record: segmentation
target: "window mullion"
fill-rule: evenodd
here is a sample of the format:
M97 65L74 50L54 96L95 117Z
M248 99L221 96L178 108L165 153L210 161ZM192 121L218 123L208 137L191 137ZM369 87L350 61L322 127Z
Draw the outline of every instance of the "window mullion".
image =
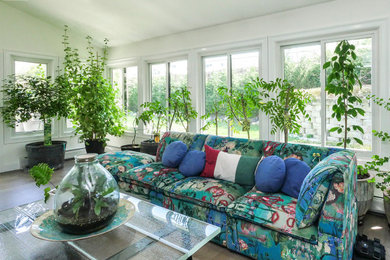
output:
M126 73L126 68L123 68L122 71L122 88L123 108L126 114L127 114L128 110L127 97L127 90Z
M232 62L231 53L228 53L227 56L227 88L230 90L232 90ZM228 121L228 136L231 137L233 133L233 132L231 128L231 123L233 123L234 122Z
M320 113L321 117L321 145L323 148L326 144L326 132L327 134L326 127L326 98L326 93L325 89L326 81L326 73L324 69L322 69L323 65L326 61L326 56L325 41L321 41L321 66L320 73L321 93L321 109Z
M167 113L168 113L172 112L170 111L171 105L169 101L171 94L171 78L170 67L171 63L169 62L167 62L166 65L166 78L167 94L167 104L166 104L168 107ZM168 119L167 122L167 129L166 129L168 132L168 125L170 125L170 123Z

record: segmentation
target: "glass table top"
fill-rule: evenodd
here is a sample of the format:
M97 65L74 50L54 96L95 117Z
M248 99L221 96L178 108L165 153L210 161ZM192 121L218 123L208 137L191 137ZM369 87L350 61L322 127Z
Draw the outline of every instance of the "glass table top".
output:
M187 259L213 238L220 233L220 228L218 227L152 204L129 195L121 194L121 198L125 198L133 203L136 209L134 216L125 224L115 230L99 236L72 242L53 242L37 239L31 235L29 229L35 218L50 209L50 203L45 204L42 200L11 209L0 211L0 259L7 259L110 259Z

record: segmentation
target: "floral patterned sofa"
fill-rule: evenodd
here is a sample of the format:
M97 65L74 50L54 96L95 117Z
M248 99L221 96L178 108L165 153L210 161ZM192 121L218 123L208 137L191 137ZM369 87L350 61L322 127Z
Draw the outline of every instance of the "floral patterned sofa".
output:
M122 190L144 198L153 203L216 225L221 227L221 233L213 241L239 253L257 259L351 259L357 228L357 216L355 190L356 186L356 158L354 153L337 149L257 140L253 140L188 133L166 132L161 140L156 157L145 154L130 151L102 154L99 159L101 164L113 174ZM318 221L313 225L303 228L297 228L295 214L298 200L282 193L269 194L259 191L254 187L244 187L228 181L198 177L184 177L177 169L164 167L160 161L167 145L176 140L183 141L192 150L202 150L205 144L211 147L225 152L258 157L272 155L277 155L283 158L294 153L301 156L312 169L320 160L325 160L325 165L334 165L337 171L333 174Z

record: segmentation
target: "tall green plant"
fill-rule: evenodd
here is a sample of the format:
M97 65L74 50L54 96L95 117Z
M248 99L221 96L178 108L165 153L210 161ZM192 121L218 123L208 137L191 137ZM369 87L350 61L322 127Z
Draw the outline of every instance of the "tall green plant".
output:
M354 94L354 88L357 87L361 88L362 86L361 82L357 73L357 69L358 67L356 62L357 56L355 52L355 46L351 44L347 41L343 39L336 47L334 53L335 54L331 59L323 65L323 69L330 69L327 79L327 81L325 89L328 94L333 94L336 98L336 102L332 107L332 118L336 118L339 122L343 120L343 125L334 127L329 130L331 132L336 132L340 135L344 131L344 136L341 142L336 145L343 145L345 149L352 139L347 135L352 129L358 131L364 134L364 131L362 127L358 125L353 125L350 127L348 124L348 119L357 117L360 113L363 117L365 113L364 109L357 107L363 102L358 96ZM358 144L363 145L362 140L356 137L352 137Z
M262 109L266 115L268 115L272 125L271 133L274 134L280 131L284 133L284 139L285 143L288 143L288 137L289 133L300 134L301 125L300 122L301 116L310 121L311 119L305 109L307 104L311 102L311 96L307 93L297 88L286 80L278 79L277 79L268 83L262 80L255 82L260 88L271 96L269 100L263 104Z
M67 85L61 84L61 79L59 76L53 83L51 77L44 78L46 77L29 76L23 75L19 76L11 75L4 82L2 91L4 94L4 105L1 111L5 124L13 128L18 124L29 120L35 117L42 121L44 125L44 145L48 146L52 145L51 130L51 124L52 118L57 118L66 117L68 114L69 101L68 96L69 90Z
M143 112L136 118L136 122L137 126L141 121L145 124L143 125L152 124L152 133L155 135L159 135L163 126L166 125L167 121L167 112L166 108L162 105L160 101L156 100L152 102L146 102L140 105L143 110Z
M258 115L261 107L261 103L264 93L260 92L257 84L247 83L244 88L240 89L231 88L229 89L223 86L218 88L218 92L221 97L221 102L227 104L226 116L232 126L233 121L235 121L242 127L242 131L247 132L248 139L250 139L251 118Z
M65 54L63 82L68 84L72 90L71 93L70 118L75 125L75 132L80 135L80 140L97 140L106 143L108 135L120 136L124 131L123 123L124 115L123 110L117 106L115 101L117 93L110 82L104 76L105 67L107 59L108 40L104 39L103 55L99 55L92 45L92 38L87 35L87 45L88 57L85 64L81 63L78 50L70 47L68 32L68 28L66 25L63 37L64 50Z
M206 124L200 129L202 130L206 130L210 128L211 126L215 126L216 135L218 135L218 131L219 123L221 112L221 102L215 101L212 104L211 109L201 117L201 119L206 120ZM208 120L213 117L214 119L212 120Z
M193 108L190 94L190 91L184 86L178 89L171 94L169 98L169 102L170 110L168 114L169 120L170 121L169 126L170 131L173 123L174 122L179 123L182 125L186 132L189 132L189 124L192 119L196 119L198 114L196 110Z

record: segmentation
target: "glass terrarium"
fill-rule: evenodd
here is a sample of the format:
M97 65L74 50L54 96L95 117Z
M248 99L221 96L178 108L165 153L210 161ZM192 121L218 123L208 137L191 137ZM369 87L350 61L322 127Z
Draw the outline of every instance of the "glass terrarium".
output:
M92 232L102 228L109 224L112 220L117 210L120 195L118 186L115 180L109 172L102 166L98 163L97 154L86 154L75 157L75 165L66 175L59 185L55 196L54 205L54 214L57 222L64 232L75 234L84 234Z

